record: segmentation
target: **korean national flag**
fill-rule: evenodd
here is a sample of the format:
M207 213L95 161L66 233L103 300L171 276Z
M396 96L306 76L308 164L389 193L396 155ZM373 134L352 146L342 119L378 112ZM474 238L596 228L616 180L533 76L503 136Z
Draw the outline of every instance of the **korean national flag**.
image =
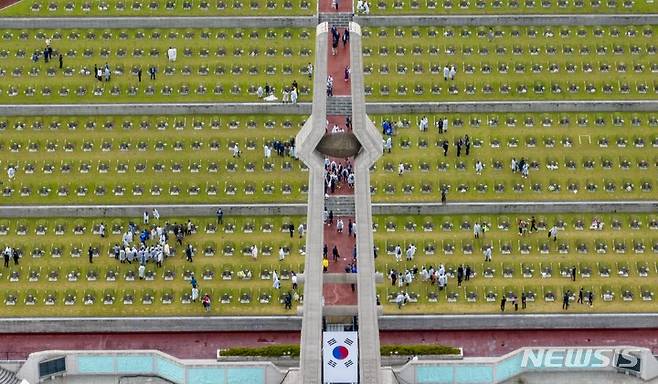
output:
M358 382L358 339L357 332L324 332L323 337L324 383L354 383Z

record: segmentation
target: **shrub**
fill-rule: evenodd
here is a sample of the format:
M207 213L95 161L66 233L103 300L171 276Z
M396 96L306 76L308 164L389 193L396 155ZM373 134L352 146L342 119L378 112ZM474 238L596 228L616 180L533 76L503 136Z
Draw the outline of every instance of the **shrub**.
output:
M300 345L275 345L271 346L251 348L247 347L242 347L230 348L221 352L221 356L249 356L272 357L290 356L291 357L299 357L300 349ZM454 347L441 345L383 345L381 348L381 356L394 355L446 355L459 354L460 350Z

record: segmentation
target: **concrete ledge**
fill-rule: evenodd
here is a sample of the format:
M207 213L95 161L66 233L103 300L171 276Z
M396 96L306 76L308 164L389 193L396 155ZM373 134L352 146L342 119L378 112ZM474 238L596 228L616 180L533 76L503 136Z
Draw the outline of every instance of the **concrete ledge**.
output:
M190 114L209 115L232 114L311 114L311 103L286 104L276 103L259 102L257 103L153 103L133 104L129 103L111 104L50 104L46 105L32 104L10 105L0 105L0 115L8 116L51 115L71 116L82 115L169 115Z
M658 24L658 14L613 14L609 15L601 14L592 14L588 15L578 14L552 15L542 15L536 14L533 15L425 15L367 16L354 15L354 21L364 26L374 27L385 26L460 26L464 25L475 26L514 25L518 26L569 25L600 26L609 25L654 25Z
M606 328L619 329L658 328L658 313L585 314L511 314L471 315L416 315L382 316L379 320L380 331L405 330L467 330L498 329L503 330L512 329L517 330L540 329L601 329Z
M256 16L242 17L224 16L170 17L155 17L82 17L78 18L68 17L51 17L7 18L0 18L0 28L9 29L24 29L27 25L31 28L168 28L232 28L239 27L243 28L284 27L294 28L299 27L315 27L318 18L314 16Z
M147 332L175 332L206 331L210 332L257 331L297 331L301 329L301 317L295 316L258 316L210 317L199 316L195 317L153 317L109 318L105 317L93 318L0 318L0 333L124 333Z
M302 316L285 316L170 317L92 318L0 318L0 333L17 333L32 334L55 333L120 333L205 331L209 332L254 331L301 331ZM382 315L379 305L379 331L416 330L477 330L488 329L509 330L571 329L575 327L583 329L611 329L658 328L658 313L581 314L483 314L461 315ZM333 306L325 307L324 314L356 315L356 306Z
M457 112L467 113L480 112L616 112L632 111L643 112L650 112L658 109L658 101L654 100L603 100L599 101L490 101L458 102L375 102L367 103L366 108L368 114L436 113Z
M226 218L233 216L260 216L264 215L281 216L299 216L307 214L307 204L223 204L213 205L207 204L141 205L109 205L35 206L0 206L0 217L13 218L70 217L141 217L144 210L157 209L163 217L183 216L194 217L214 217L218 207L222 207ZM539 202L480 202L448 203L444 205L437 203L377 203L372 205L372 215L411 215L422 214L426 215L447 214L487 214L510 213L560 213L564 212L581 213L633 213L658 212L658 200L646 201L598 201L564 202L551 201Z
M68 116L75 115L169 115L197 114L202 115L239 114L294 114L311 115L311 103L306 102L291 104L257 102L259 103L154 103L132 104L128 103L110 104L49 104L45 105L35 104L12 104L0 105L0 114L5 116L54 115ZM648 112L658 110L658 100L607 100L593 101L516 101L430 102L366 102L366 113L371 114L432 113L519 112Z

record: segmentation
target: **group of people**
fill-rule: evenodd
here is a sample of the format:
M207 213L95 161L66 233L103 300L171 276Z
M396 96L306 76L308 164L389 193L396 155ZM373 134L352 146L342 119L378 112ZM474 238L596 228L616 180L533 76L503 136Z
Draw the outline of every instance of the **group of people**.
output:
M355 177L351 163L348 158L345 165L325 157L324 163L325 173L325 195L333 194L338 186L339 183L347 183L349 188L354 188Z
M294 79L290 86L285 86L282 91L282 102L285 104L289 103L296 104L298 100L299 94L299 87L297 81ZM256 91L257 96L259 99L263 99L267 101L276 101L275 88L266 83L264 86L259 86ZM309 62L309 70L311 74L308 76L312 76L312 67Z
M343 48L345 48L349 42L350 39L349 30L348 28L344 28L342 36L335 25L333 25L330 30L332 37L332 55L337 55L337 49L341 40L343 44Z
M94 73L98 81L104 81L109 82L111 78L111 72L110 67L108 63L107 63L103 66L94 65Z
M467 134L463 137L459 137L455 139L454 144L456 151L456 156L461 158L462 151L462 147L466 157L470 154L471 145L472 145L469 135ZM447 157L449 148L449 144L448 140L443 140L441 146L443 150L444 157ZM482 166L483 169L483 163Z
M358 13L368 15L370 11L370 3L366 0L358 0L357 2L356 9Z
M518 162L514 156L511 161L511 168L513 173L520 173L522 178L528 178L529 172L529 163L522 157Z

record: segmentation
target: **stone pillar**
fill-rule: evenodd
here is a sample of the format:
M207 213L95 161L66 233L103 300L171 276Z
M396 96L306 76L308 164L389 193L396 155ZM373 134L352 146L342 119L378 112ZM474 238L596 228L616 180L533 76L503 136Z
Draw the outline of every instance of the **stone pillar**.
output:
M301 383L308 384L318 384L322 382L322 352L321 354L323 309L322 300L323 285L322 258L322 248L324 241L322 214L324 206L324 174L323 157L315 149L325 133L326 119L326 89L328 42L328 24L324 23L317 26L316 33L316 57L314 73L312 114L296 137L296 149L300 159L309 167L309 185L308 198L306 248L304 279L304 301L302 309L303 318L302 323L300 361Z
M373 255L372 211L370 189L370 177L369 168L382 154L382 138L366 115L363 75L361 29L357 23L350 23L351 88L352 98L352 110L353 132L363 147L354 159L355 173L355 218L357 226L358 282L359 360L360 383L381 383L379 331L375 279L375 267Z

